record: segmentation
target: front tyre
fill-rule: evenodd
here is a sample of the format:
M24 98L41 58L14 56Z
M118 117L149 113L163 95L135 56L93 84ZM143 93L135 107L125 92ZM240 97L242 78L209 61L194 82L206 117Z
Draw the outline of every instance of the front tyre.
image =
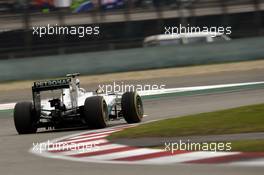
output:
M89 97L85 100L84 109L84 116L86 121L88 125L93 127L94 128L105 128L107 125L109 119L108 118L108 108L106 103L103 97L99 96L92 96L94 97Z
M16 104L14 110L14 122L16 129L19 134L25 134L36 133L37 129L36 122L37 124L37 118L34 114L33 109L33 104L30 102L20 102Z
M135 92L127 92L122 95L121 103L122 111L124 118L125 119L127 123L137 123L141 122L142 118L143 118L144 112L142 100L140 96Z

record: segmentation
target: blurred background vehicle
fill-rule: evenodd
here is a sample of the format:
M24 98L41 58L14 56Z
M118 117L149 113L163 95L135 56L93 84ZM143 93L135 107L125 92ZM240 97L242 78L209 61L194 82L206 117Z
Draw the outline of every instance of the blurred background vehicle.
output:
M163 34L150 36L145 38L144 41L143 45L146 47L154 46L173 45L195 44L207 43L223 41L227 41L231 40L229 37L224 34L220 33L208 32L198 32L194 33L189 33L173 34L167 35L169 34Z
M16 58L47 55L67 54L71 53L90 52L106 50L113 50L135 48L140 48L146 37L164 33L164 26L177 26L180 24L194 26L215 26L232 27L232 34L229 36L233 39L262 36L264 35L264 7L264 2L260 0L166 0L162 1L154 0L2 0L0 3L0 59ZM100 26L100 35L80 38L73 35L47 35L43 37L32 35L34 26L47 26L48 24L62 26Z

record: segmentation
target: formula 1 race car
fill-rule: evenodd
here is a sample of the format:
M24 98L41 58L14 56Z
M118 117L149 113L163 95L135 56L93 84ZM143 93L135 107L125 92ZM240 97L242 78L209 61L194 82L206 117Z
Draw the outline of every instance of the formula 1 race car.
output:
M34 82L32 88L33 102L19 102L15 105L14 112L14 121L17 132L20 134L36 133L38 128L54 129L74 127L87 126L94 128L106 128L110 121L124 118L127 123L137 123L142 121L144 111L141 97L135 92L131 92L106 94L100 89L95 92L87 92L82 88L80 88L80 82L77 78L79 73L68 74L66 78ZM60 91L56 98L53 97L49 100L41 100L40 93L44 91Z

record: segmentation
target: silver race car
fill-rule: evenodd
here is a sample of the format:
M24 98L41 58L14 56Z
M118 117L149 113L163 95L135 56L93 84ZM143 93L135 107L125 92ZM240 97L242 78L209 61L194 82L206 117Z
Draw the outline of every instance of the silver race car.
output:
M87 126L94 128L106 128L110 120L119 120L123 117L127 123L137 123L142 120L144 112L141 97L135 92L131 92L106 94L99 89L95 92L87 92L82 88L80 88L80 82L77 78L79 73L74 74L68 74L66 78L34 82L32 88L33 102L19 102L15 105L14 112L14 121L17 132L20 134L36 133L38 128L54 129L74 127ZM59 92L58 98L53 97L48 100L41 100L41 92L45 92L43 91Z

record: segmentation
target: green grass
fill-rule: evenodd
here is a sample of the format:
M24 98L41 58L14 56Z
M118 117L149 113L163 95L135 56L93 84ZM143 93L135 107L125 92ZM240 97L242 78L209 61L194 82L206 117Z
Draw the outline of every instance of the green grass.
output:
M251 152L264 152L264 140L242 140L238 141L234 141L230 142L233 144L231 144L232 146L232 150L230 151L234 151Z
M0 110L0 113L3 114L8 114L13 113L13 109L7 109L5 110Z
M264 132L264 104L260 104L258 105L254 105L225 110L207 113L204 113L176 118L163 120L140 125L136 127L131 128L112 134L108 139L121 138L128 138L151 137L173 137L180 136L203 135L231 134L238 133L260 132Z
M6 118L14 116L13 115L13 109L10 109L6 110L0 110L0 120L2 118Z

